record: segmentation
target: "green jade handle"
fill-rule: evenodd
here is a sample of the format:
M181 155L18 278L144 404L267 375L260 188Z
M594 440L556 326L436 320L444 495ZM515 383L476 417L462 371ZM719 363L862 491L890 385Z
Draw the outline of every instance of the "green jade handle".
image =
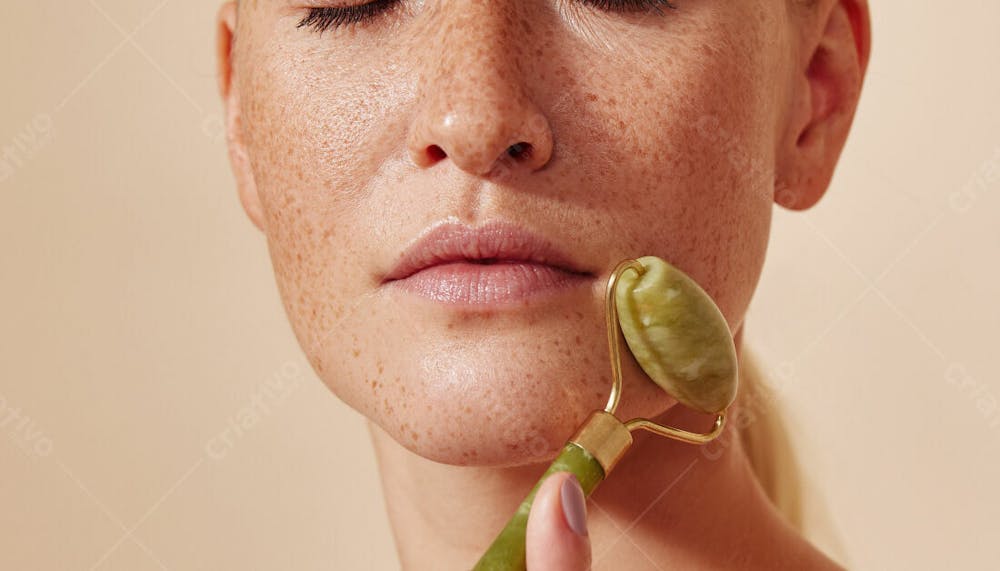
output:
M595 411L590 418L570 441L566 443L561 452L522 501L515 513L475 566L472 571L526 571L526 526L533 501L541 484L553 473L564 471L572 472L579 481L585 497L589 498L594 489L603 481L631 443L631 435L621 422L612 415L603 411Z

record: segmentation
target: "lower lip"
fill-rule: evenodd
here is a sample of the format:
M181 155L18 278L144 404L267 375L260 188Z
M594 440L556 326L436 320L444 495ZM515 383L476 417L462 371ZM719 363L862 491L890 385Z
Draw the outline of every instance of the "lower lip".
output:
M426 268L406 278L389 282L388 286L401 289L437 302L465 305L484 306L522 301L542 295L556 293L590 282L594 278L587 274L577 274L546 265L526 262L502 262L487 264L480 264L465 262L454 262Z

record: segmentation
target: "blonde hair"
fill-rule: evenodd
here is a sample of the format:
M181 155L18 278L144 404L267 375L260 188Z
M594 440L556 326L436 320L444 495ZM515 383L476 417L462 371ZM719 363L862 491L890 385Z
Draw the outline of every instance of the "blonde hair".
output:
M795 529L804 532L803 509L803 479L790 437L786 420L781 413L776 391L765 382L755 355L744 346L741 350L739 365L739 406L736 419L737 433L753 472L769 499Z
M824 499L817 492L801 468L791 437L791 428L797 428L796 418L783 413L779 396L782 387L767 384L756 356L744 346L741 350L739 365L740 382L736 408L733 417L737 437L748 459L752 472L771 502L788 523L816 547L843 567L851 568L851 557ZM784 381L779 369L777 381Z

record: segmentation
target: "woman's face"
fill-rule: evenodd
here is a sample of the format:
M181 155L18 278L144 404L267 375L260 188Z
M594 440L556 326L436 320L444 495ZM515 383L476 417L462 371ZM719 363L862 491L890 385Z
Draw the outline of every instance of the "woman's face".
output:
M675 0L676 9L627 13L636 0L402 0L368 21L319 31L302 23L313 4L344 6L356 1L244 0L239 8L233 77L241 133L233 143L244 158L243 203L267 237L277 282L294 332L316 371L333 392L417 454L444 463L494 465L539 461L553 454L592 410L604 407L611 384L603 306L607 277L621 259L655 254L692 276L714 297L735 335L741 326L761 271L768 241L779 140L787 129L793 25L784 1L738 2ZM500 305L464 306L430 300L382 283L404 249L429 228L446 221L476 226L495 221L511 222L543 236L591 273L589 279L558 293ZM642 375L626 351L621 418L657 415L676 403ZM518 159L504 153L513 142L528 142L532 151Z

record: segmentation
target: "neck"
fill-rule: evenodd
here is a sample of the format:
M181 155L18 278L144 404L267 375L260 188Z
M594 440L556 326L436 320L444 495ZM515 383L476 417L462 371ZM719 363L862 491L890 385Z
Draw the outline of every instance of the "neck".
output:
M716 441L700 446L674 441L640 431L633 434L635 441L608 479L599 485L588 501L588 524L595 568L647 568L652 560L657 568L784 568L793 560L798 564L828 562L785 522L770 503L753 474L731 419L739 417L739 400L729 410L730 421ZM469 568L476 562L547 467L547 463L505 468L452 466L427 460L405 449L374 423L369 422L391 524L403 570ZM674 426L708 429L712 419L678 405L654 420Z

